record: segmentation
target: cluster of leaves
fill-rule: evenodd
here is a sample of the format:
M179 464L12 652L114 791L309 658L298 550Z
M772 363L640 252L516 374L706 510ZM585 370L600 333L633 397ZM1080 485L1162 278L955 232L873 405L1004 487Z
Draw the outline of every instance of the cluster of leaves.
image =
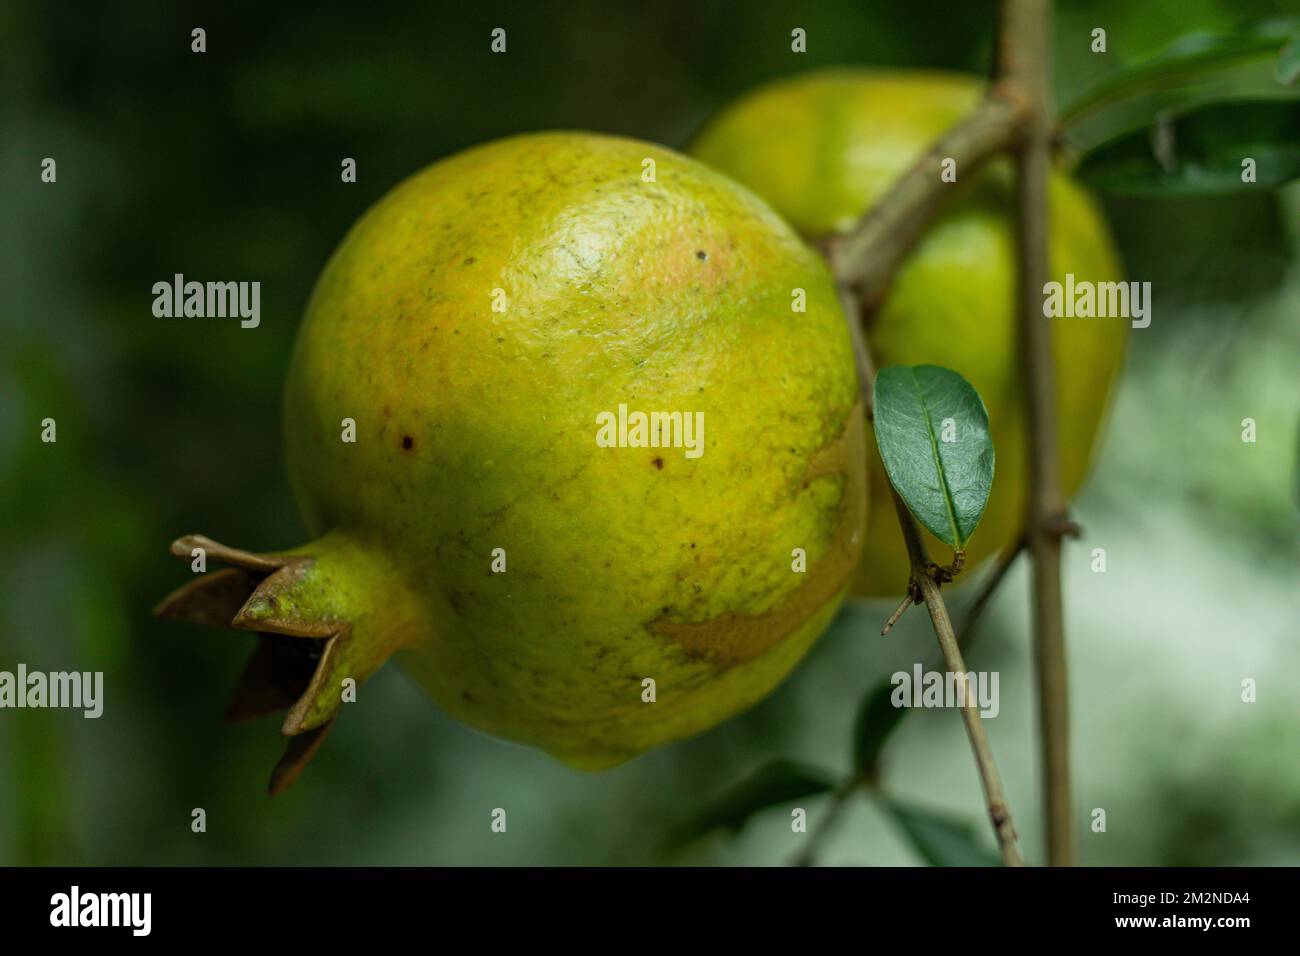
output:
M1193 33L1177 39L1157 56L1116 73L1064 109L1060 118L1061 137L1066 148L1080 157L1076 174L1096 187L1118 193L1179 196L1225 193L1251 188L1276 188L1300 176L1300 18L1267 21L1232 35ZM1248 158L1255 162L1254 183L1244 181L1242 162Z
M855 770L847 780L840 782L827 770L792 760L777 759L761 765L753 774L719 796L676 831L672 843L679 846L716 831L738 834L755 815L774 806L793 806L795 801L823 797L840 788L872 798L897 826L902 835L925 863L936 866L998 866L1001 862L997 854L977 840L974 825L894 796L881 789L873 768L888 732L880 733L881 722L859 719L859 728L870 728L855 739ZM905 711L889 707L887 686L883 716L891 729ZM878 693L871 694L864 703L864 712L877 710Z

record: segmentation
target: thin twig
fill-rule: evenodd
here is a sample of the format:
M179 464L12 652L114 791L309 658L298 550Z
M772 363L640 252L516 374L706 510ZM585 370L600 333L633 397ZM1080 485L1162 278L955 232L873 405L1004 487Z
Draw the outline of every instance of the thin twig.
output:
M965 693L961 709L983 787L988 813L996 834L1004 865L1021 867L1023 861L1017 846L1017 835L974 694ZM909 552L912 579L919 586L942 650L947 671L954 674L966 674L967 670L938 584L926 570L929 560L915 522L897 493L891 488L895 508Z
M1059 468L1051 324L1042 314L1043 289L1049 278L1047 189L1051 163L1052 122L1047 58L1050 15L1050 0L1007 0L1003 9L1002 33L999 44L1000 69L1007 84L1025 97L1025 127L1017 148L1017 192L1018 306L1022 364L1029 429L1029 486L1031 491L1027 521L1028 546L1033 559L1033 615L1049 864L1070 866L1074 860L1069 758L1068 686L1061 579L1061 536L1068 524Z
M920 603L920 594L909 584L908 592L900 604L887 620L881 631L881 636L886 636L897 622L908 609L915 604Z
M860 776L854 775L841 783L833 792L824 813L820 816L808 834L803 848L789 864L795 866L810 866L814 864L821 845L838 821L844 810L850 797L866 784Z
M1026 544L1023 534L1001 552L995 567L982 584L980 590L964 615L958 635L959 646L966 650L970 648L979 622L987 606L1000 587L1017 558L1024 551Z
M967 672L948 613L916 523L892 485L891 494L910 559L909 591L918 590L927 607L949 672L962 675ZM974 695L964 694L962 712L981 781L989 814L1005 866L1024 865L1016 843L1016 832ZM868 422L874 419L874 365L864 336L860 332L860 306L851 289L842 284L840 288L841 301L845 303L846 318L851 329L862 399Z

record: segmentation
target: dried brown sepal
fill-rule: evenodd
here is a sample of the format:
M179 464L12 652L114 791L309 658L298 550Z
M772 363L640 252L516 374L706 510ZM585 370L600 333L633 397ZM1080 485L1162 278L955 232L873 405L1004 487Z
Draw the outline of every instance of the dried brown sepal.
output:
M258 635L258 645L241 675L226 710L225 719L231 723L239 723L281 712L290 707L306 692L320 657L319 651L309 644L282 635L262 633Z
M171 592L153 610L154 616L164 619L182 620L214 627L225 628L231 626L232 619L244 605L257 586L257 578L240 568L226 568L202 576Z
M230 547L198 534L183 536L174 541L170 547L171 554L189 561L195 548L202 549L217 561L250 571L268 574L284 566L288 561L277 555L264 555Z
M268 794L273 797L287 789L297 778L315 754L332 728L335 721L331 720L323 724L291 739L284 754L273 770L269 781Z

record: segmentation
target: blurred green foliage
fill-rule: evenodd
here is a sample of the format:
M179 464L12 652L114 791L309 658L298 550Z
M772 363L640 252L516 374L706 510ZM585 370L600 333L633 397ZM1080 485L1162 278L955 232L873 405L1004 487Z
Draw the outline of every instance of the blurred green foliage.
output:
M304 538L279 460L278 400L289 348L314 278L352 220L397 181L429 162L477 142L533 128L590 128L682 146L704 119L737 94L772 77L836 62L983 70L990 56L993 3L912 2L447 4L65 3L16 0L0 11L0 666L105 671L105 716L96 722L69 711L0 711L0 863L477 863L776 862L799 850L780 810L666 857L656 849L702 803L777 756L847 771L855 711L867 688L930 651L933 637L914 613L885 642L874 636L888 608L854 603L791 680L758 708L698 739L658 751L600 777L576 773L535 752L478 735L448 719L391 669L367 684L303 780L272 802L262 788L281 746L273 720L231 729L218 719L252 639L151 620L150 606L188 574L165 550L177 534L198 530L251 549L281 548ZM1088 535L1067 565L1080 806L1109 808L1109 832L1082 838L1085 863L1293 863L1300 858L1300 778L1295 701L1297 369L1300 365L1296 194L1181 202L1128 199L1107 204L1132 275L1155 285L1155 322L1134 344L1098 474L1079 506ZM1056 91L1064 99L1192 28L1228 30L1243 19L1295 12L1294 4L1216 0L1060 3L1056 25ZM1023 579L1014 578L994 605L973 667L1003 670L1004 711L990 731L1030 857L1038 848ZM978 785L955 714L914 715L881 756L891 793L961 818L981 820ZM262 326L154 319L150 286L174 273L262 281ZM827 852L829 862L923 863L880 809L858 804ZM489 813L509 807L509 835L489 834ZM487 35L506 26L510 53L492 57ZM1089 573L1091 547L1108 548L1109 574ZM1259 704L1239 703L1240 678L1259 680ZM1089 32L1105 25L1111 52L1091 54ZM789 53L793 26L808 30L808 54ZM57 419L58 444L39 443L39 421ZM1239 421L1256 418L1260 442L1242 445ZM357 158L359 182L340 183L339 161ZM208 53L189 53L192 27L207 29ZM57 186L38 181L45 156L58 160ZM208 833L190 832L195 807L207 810Z

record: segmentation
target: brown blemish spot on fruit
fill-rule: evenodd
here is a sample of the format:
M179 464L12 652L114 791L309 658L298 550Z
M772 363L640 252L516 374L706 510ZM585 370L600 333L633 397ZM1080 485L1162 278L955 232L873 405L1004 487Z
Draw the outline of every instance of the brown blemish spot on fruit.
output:
M657 469L662 470L664 466L664 461L662 457L657 457L652 460L652 463Z
M702 250L697 250L696 254L696 258L701 261L705 261L708 257L706 251Z
M408 451L412 449L414 445L414 440L412 436L407 435L402 437L401 442L402 448Z
M801 486L806 488L816 478L839 475L844 479L837 524L826 552L803 578L803 582L767 613L754 616L729 613L703 622L670 621L668 607L646 626L651 633L677 643L690 658L707 660L720 670L747 662L761 656L807 621L847 586L860 550L867 494L864 455L865 428L863 410L860 402L853 407L838 438L821 448L809 461Z
M473 265L476 261L475 257L470 256L466 258L463 263L464 266L468 266Z
M452 589L447 592L447 600L453 611L458 615L462 615L470 608L473 603L475 596L472 592L468 592L456 589Z

